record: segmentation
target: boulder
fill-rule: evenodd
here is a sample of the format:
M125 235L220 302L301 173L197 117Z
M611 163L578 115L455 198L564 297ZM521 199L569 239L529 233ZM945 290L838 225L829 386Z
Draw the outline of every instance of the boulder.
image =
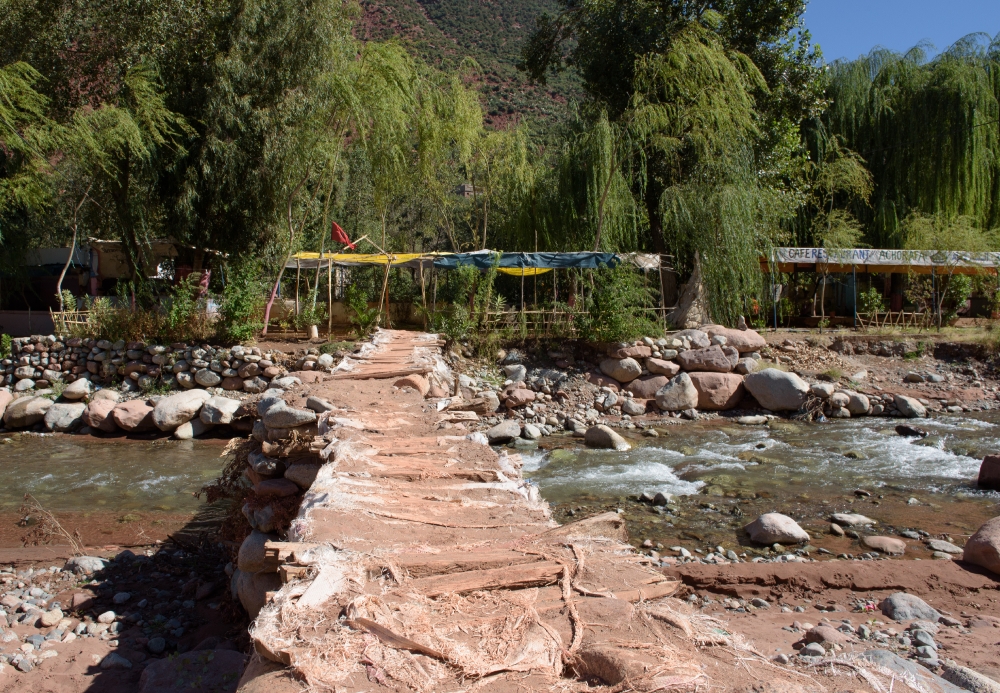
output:
M860 657L898 675L901 680L912 681L919 687L913 690L921 690L930 693L969 693L964 689L955 685L934 674L926 668L912 661L907 660L892 652L882 649L873 649L862 653Z
M645 401L638 399L626 398L621 405L622 413L631 416L640 416L646 414L646 405Z
M274 387L287 390L299 385L302 385L302 379L294 376L284 376L286 377L276 378L270 383L271 387ZM318 382L322 379L319 374L313 374L314 377L309 382Z
M693 372L688 374L698 396L697 409L713 411L731 409L737 406L744 396L743 376L731 373Z
M642 368L638 362L633 358L627 357L628 358L616 359L611 358L602 360L600 364L600 368L601 372L621 383L627 383L638 377L642 373Z
M629 346L620 347L610 352L609 355L612 359L626 359L624 358L641 359L647 358L652 355L652 351L651 347L644 345L633 345Z
M82 423L92 429L107 433L113 433L119 429L111 414L116 406L116 402L108 399L99 399L95 398L91 402L87 404L84 412L82 416Z
M744 528L751 540L761 544L795 544L809 541L810 537L791 517L778 513L765 513Z
M99 557L87 556L75 556L66 561L64 569L77 574L91 575L104 569L107 564L107 560Z
M214 396L205 401L200 412L199 417L202 423L212 425L222 425L232 423L234 413L240 408L241 401L226 397Z
M866 395L852 391L846 392L849 399L846 407L852 416L866 415L870 408L870 401Z
M222 379L221 386L225 391L237 391L242 389L244 381L241 378L233 376L227 376Z
M699 399L699 394L688 373L680 373L656 392L655 397L657 405L662 411L683 411L697 407Z
M1000 490L1000 455L986 455L982 461L978 476L977 485L981 488L996 490Z
M680 372L681 368L679 365L673 362L655 358L648 358L645 363L648 371L653 374L666 376L672 378Z
M838 525L851 527L856 526L863 526L877 524L876 521L860 514L844 513L835 513L830 516L830 520Z
M247 458L251 468L256 473L262 475L271 475L284 468L284 464L280 460L270 457L259 451L251 451Z
M116 405L112 412L112 418L119 427L127 432L142 432L156 429L153 418L154 408L147 405L143 400L130 400Z
M316 422L317 416L315 412L307 409L299 409L288 406L281 400L280 403L267 409L262 418L264 425L269 429L281 428L282 429L298 427Z
M713 372L726 373L731 372L735 364L727 353L723 352L723 347L714 345L707 348L687 350L680 353L677 358L677 362L683 370L690 372Z
M267 541L279 541L278 535L261 532L254 529L244 540L240 546L237 559L237 566L241 571L252 573L263 571L269 567L265 555L265 545Z
M148 662L139 679L138 693L179 693L192 690L192 683L197 683L197 690L212 691L220 693L235 693L241 676L247 663L247 656L235 650L219 649L217 650L197 650L161 659L153 659Z
M894 395L894 401L897 408L904 417L909 418L922 418L926 416L926 409L917 399L902 395Z
M809 385L796 374L782 371L773 368L769 368L747 376L745 380L745 386L763 408L773 411L796 411L802 407L810 390Z
M243 391L253 394L264 392L268 387L268 382L259 376L258 376L242 380L242 387Z
M197 384L203 387L215 387L221 383L222 377L217 373L208 368L202 368L196 372L194 379Z
M79 378L71 383L63 390L62 397L69 400L78 400L83 399L89 396L93 389L91 382L85 378Z
M863 539L863 543L868 547L890 555L902 555L905 553L906 543L900 539L887 536L868 536Z
M937 622L941 614L918 597L904 592L897 592L886 598L880 605L881 611L884 615L897 621L906 621L918 619L924 619Z
M822 399L829 399L836 391L836 385L832 383L815 383L810 386L810 393Z
M846 392L838 391L829 397L829 404L832 409L842 408L846 409L850 401L850 397Z
M430 384L424 376L419 374L410 374L395 381L394 385L399 388L408 387L414 389L422 396L426 396L430 388Z
M995 517L983 524L971 538L965 543L963 560L984 568L1000 576L1000 517Z
M517 420L513 419L507 419L486 431L486 435L490 445L505 444L516 438L519 438L521 434L521 427Z
M178 426L172 434L175 439L182 440L189 440L201 436L211 428L213 424L207 424L199 418L195 418Z
M327 400L314 396L309 396L306 401L306 408L311 410L319 414L324 412L334 410L334 405Z
M254 485L254 492L261 497L288 497L298 494L300 491L299 487L293 482L287 479L281 478L264 480Z
M161 431L168 432L172 431L182 424L194 419L199 413L203 405L212 396L207 392L198 388L161 398L156 404L153 414L153 422Z
M642 376L632 381L625 386L625 390L631 393L636 397L642 399L651 399L655 397L657 391L669 383L669 378L664 375L649 375Z
M535 393L531 390L524 388L516 388L507 392L505 402L506 406L511 409L526 405L532 402L536 399Z
M190 372L184 371L175 374L175 379L179 387L180 387L186 390L194 389L196 385L193 375Z
M522 364L511 364L511 365L502 366L506 377L514 383L519 383L524 381L527 376L527 368ZM470 388L474 383L469 383ZM459 376L463 378L468 376Z
M7 428L23 428L32 426L44 420L45 415L53 404L52 400L38 396L23 396L7 405L4 415L4 423Z
M252 619L256 618L260 611L266 603L266 592L275 592L281 589L282 583L279 574L275 572L245 573L241 571L235 571L233 581L237 595L241 603Z
M709 337L722 336L726 338L726 345L733 347L741 354L759 351L767 346L766 340L758 333L751 329L739 330L716 325L704 326L702 329Z
M940 552L957 555L963 553L963 549L952 543L942 540L931 540L927 542L927 546L930 550Z
M121 400L121 396L116 390L106 388L97 391L93 396L92 400L105 400L117 403Z
M587 429L584 437L586 445L597 448L609 449L613 449L617 451L627 451L632 447L625 439L612 429L604 425L596 425Z
M284 478L289 479L301 488L306 489L310 488L317 476L322 465L318 463L299 463L288 467L285 471Z
M737 362L735 368L735 372L741 375L748 375L757 371L758 365L758 361L748 357L746 358L740 358Z
M946 662L943 667L942 678L965 690L974 693L1000 693L1000 682L984 675L972 669L953 663Z
M3 419L7 407L13 399L13 396L9 389L5 388L0 388L0 419Z
M848 635L828 625L819 625L812 628L806 632L804 639L806 643L817 643L822 644L826 643L833 644L843 644L849 641Z
M70 402L68 403L55 403L50 406L44 417L44 422L47 429L56 432L68 432L74 430L82 425L82 418L87 405L81 402Z

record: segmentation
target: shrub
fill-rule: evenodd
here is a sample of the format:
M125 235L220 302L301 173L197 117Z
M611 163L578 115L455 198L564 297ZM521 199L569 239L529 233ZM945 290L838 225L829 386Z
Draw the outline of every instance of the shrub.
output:
M0 334L0 358L6 358L10 356L12 351L12 337L8 334Z
M577 319L577 326L582 336L593 341L604 342L628 341L644 335L650 335L661 331L655 320L655 314L651 309L653 302L652 292L645 284L641 275L629 267L622 265L612 269L595 272L594 292L585 300L584 311Z
M345 302L350 310L349 319L357 334L362 337L370 333L375 326L378 319L379 312L377 307L369 307L366 292L363 288L356 284L350 284L345 291Z
M873 314L882 312L886 309L883 296L874 286L859 294L858 299L858 304L859 312L866 314Z
M221 338L237 342L246 342L252 340L263 328L263 313L265 301L264 290L259 263L255 261L245 261L230 268L228 281L224 289L219 310L219 319L215 329Z

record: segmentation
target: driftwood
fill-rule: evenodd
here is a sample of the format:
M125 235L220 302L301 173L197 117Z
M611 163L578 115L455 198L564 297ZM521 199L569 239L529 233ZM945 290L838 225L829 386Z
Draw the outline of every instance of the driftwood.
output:
M446 594L462 594L476 591L504 589L521 589L555 584L563 574L563 567L559 562L543 561L534 563L484 570L477 570L420 579L409 583L409 587L431 598L439 597Z

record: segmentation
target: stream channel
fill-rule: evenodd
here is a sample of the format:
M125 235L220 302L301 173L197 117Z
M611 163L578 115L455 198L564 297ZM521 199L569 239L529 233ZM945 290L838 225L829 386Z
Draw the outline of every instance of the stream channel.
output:
M664 426L659 438L632 437L633 449L625 453L589 450L567 433L545 438L539 450L522 452L525 473L553 505L555 519L564 522L608 510L621 510L635 545L647 539L667 547L679 544L692 548L722 546L761 552L749 546L739 529L762 512L779 511L795 517L813 536L812 545L840 553L852 551L852 539L828 536L830 512L856 511L879 521L879 531L915 529L960 540L997 512L1000 494L976 490L975 481L982 456L1000 450L1000 412L945 417L917 422L930 434L926 439L900 437L894 430L898 419L866 418L817 424L775 420L769 426L745 427L719 419ZM0 445L6 480L0 487L0 512L15 512L27 492L52 511L74 512L195 514L205 506L193 494L221 472L224 440L146 440L96 439L84 436L15 434ZM665 508L638 502L639 493L660 491L675 497Z

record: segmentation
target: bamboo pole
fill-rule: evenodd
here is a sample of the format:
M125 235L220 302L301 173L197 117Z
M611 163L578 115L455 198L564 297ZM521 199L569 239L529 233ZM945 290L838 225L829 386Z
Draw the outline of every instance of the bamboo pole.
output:
M297 267L295 289L295 314L297 317L300 313L300 286L301 264L300 259L296 258L296 265Z
M327 290L328 306L328 311L327 326L328 330L327 334L329 340L332 334L332 315L333 293L333 286L332 282L333 278L332 269L332 258L328 263L328 270L327 274L328 284Z

